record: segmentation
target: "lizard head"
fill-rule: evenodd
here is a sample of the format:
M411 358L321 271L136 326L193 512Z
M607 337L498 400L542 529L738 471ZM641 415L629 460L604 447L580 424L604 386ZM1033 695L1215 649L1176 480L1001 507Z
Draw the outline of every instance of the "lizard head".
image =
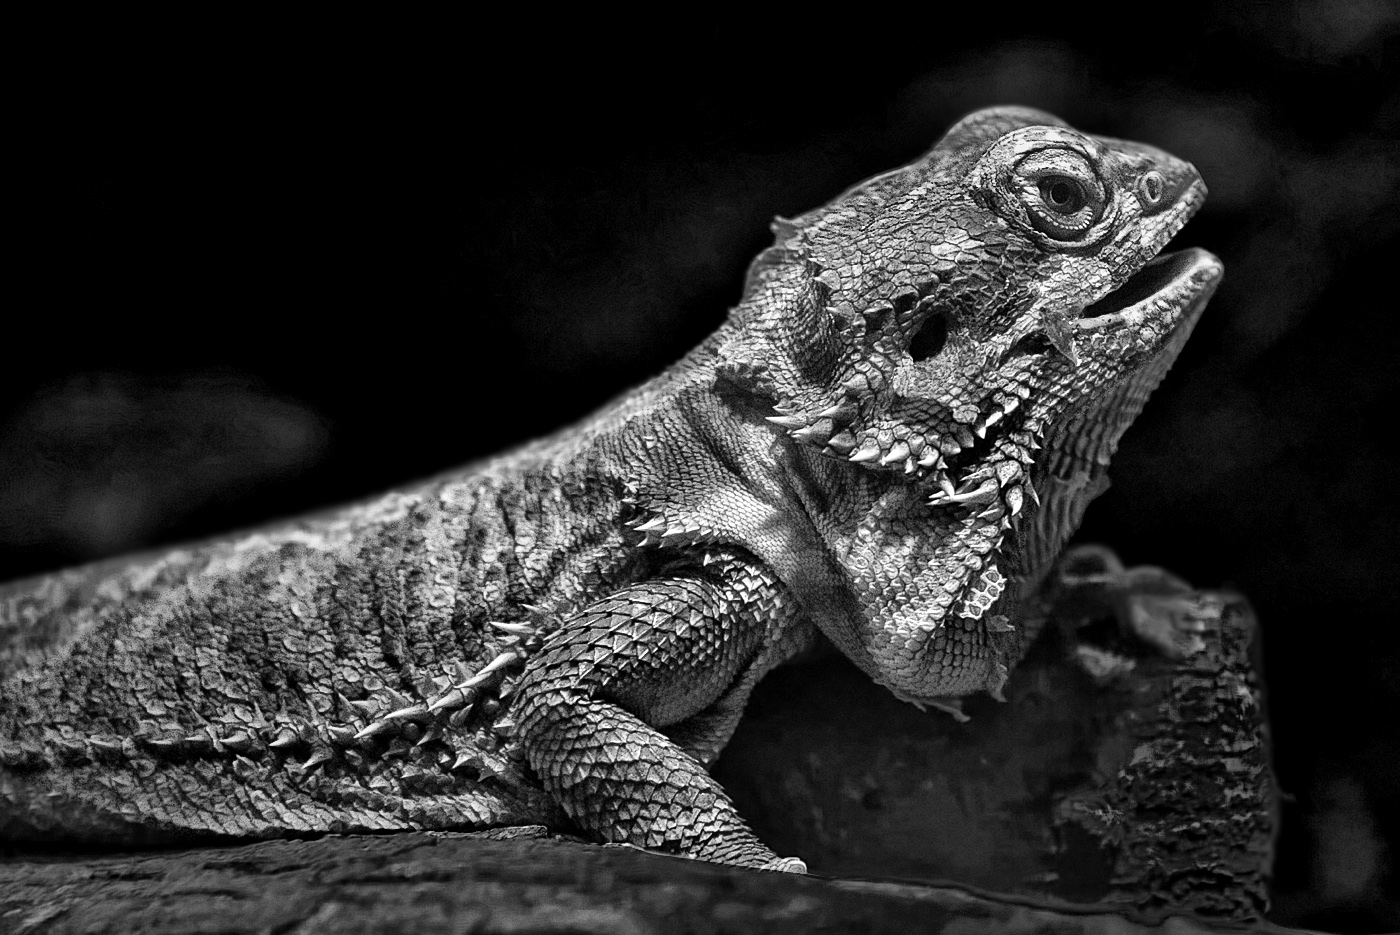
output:
M1005 620L1072 531L1089 500L1104 487L1103 465L1182 345L1221 275L1220 262L1202 249L1160 254L1205 199L1205 187L1193 166L1149 146L1079 133L1051 115L1020 107L975 112L955 125L921 160L857 185L823 208L775 225L776 241L751 267L744 299L732 314L718 345L718 373L776 413L769 416L798 477L823 476L801 489L824 489L820 525L840 584L813 592L812 617L843 651L902 698L923 702L999 687L1022 641Z
M1013 515L1021 508L1021 481L1036 460L1034 452L1087 410L1111 404L1111 428L1077 444L1088 459L1104 462L1151 387L1176 351L1221 275L1220 261L1201 249L1158 255L1204 200L1206 189L1193 166L1150 146L1080 133L1043 111L1008 107L979 111L958 122L921 160L855 186L826 207L774 225L776 243L756 260L721 355L721 373L771 401L776 413L770 420L801 443L874 471L930 480L931 502L963 502L1001 493Z

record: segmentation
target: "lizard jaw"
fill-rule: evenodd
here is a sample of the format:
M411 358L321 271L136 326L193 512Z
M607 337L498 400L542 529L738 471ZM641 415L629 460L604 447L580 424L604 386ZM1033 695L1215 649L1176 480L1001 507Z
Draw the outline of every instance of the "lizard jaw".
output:
M1200 299L1209 294L1223 273L1223 265L1214 255L1200 248L1190 248L1157 256L1136 273L1122 286L1083 310L1074 325L1079 332L1106 332L1129 328L1136 329L1156 319L1169 327L1185 316L1189 308L1202 306Z

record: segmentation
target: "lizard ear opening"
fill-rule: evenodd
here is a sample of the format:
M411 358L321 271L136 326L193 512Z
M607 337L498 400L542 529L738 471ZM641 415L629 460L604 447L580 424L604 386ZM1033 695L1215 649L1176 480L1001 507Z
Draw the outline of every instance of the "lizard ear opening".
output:
M937 356L944 348L948 334L947 315L936 310L929 315L910 340L908 352L914 362L921 362Z

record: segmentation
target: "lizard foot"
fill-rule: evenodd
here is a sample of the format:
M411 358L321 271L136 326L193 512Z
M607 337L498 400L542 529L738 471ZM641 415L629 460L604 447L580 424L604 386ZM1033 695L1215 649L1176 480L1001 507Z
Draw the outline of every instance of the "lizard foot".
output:
M798 858L792 857L785 858L775 857L756 868L762 871L773 871L806 874L808 871L805 862ZM705 859L689 855L649 848L625 842L603 842L601 846L607 848L625 848L644 853L660 855L670 857L683 857L689 859ZM751 863L747 866L752 867L756 865Z
M804 874L808 872L805 862L798 858L792 857L776 858L760 868L764 871L773 871Z

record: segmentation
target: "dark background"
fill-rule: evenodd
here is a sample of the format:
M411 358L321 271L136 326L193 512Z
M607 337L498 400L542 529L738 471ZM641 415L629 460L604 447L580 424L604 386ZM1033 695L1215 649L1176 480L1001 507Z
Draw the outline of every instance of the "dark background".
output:
M0 369L0 580L223 531L372 494L552 431L664 368L713 330L736 300L747 261L770 241L767 220L818 206L856 180L915 158L964 112L998 102L1042 106L1087 131L1150 142L1196 163L1212 194L1178 243L1204 245L1224 258L1227 278L1179 362L1119 451L1112 490L1092 508L1080 538L1113 544L1128 561L1166 565L1198 585L1234 585L1258 608L1284 812L1276 881L1278 921L1360 932L1391 927L1396 909L1382 897L1400 862L1400 627L1395 623L1396 419L1397 15L1385 2L1163 6L1095 21L1077 11L927 10L919 20L803 18L802 24L706 23L545 24L531 20L385 27L381 22L71 23L30 36L8 135L13 274Z

